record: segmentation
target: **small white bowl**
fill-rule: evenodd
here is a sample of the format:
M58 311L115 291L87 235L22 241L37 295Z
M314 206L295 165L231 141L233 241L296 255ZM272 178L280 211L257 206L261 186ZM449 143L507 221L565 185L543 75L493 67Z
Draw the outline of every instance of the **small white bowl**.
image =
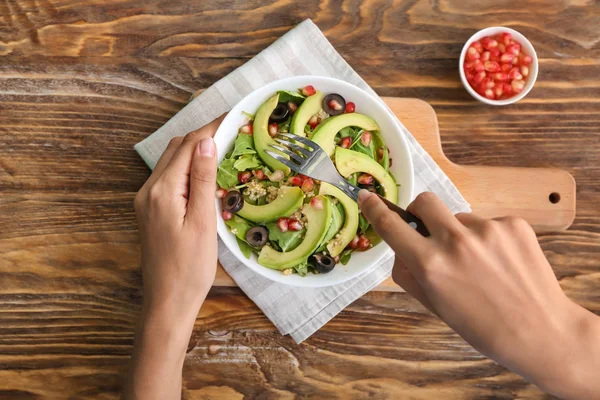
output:
M519 32L513 29L505 27L488 27L477 32L468 39L462 50L459 61L459 71L462 83L468 92L476 99L484 103L497 106L506 105L514 103L526 96L533 87L537 78L538 72L538 60L537 55L533 46L527 38ZM526 54L532 57L532 61L529 74L527 78L525 86L519 94L510 98L501 100L491 100L479 94L471 87L465 75L463 66L467 51L470 45L474 42L481 39L486 36L492 36L504 32L510 33L515 40L521 45Z
M364 113L377 121L394 161L391 171L400 185L398 205L405 208L413 199L414 174L412 160L407 141L398 123L384 103L358 88L346 82L332 78L315 76L298 76L270 83L251 93L239 102L228 114L218 129L214 137L218 152L218 163L233 146L239 127L247 122L247 118L242 111L254 114L260 105L278 90L294 90L310 85L325 93L339 93L348 101L355 102L357 112ZM373 266L392 250L384 241L366 252L355 252L347 265L337 265L331 273L317 275L310 273L304 277L294 275L283 275L281 271L270 269L259 264L255 255L248 259L242 254L234 236L228 229L221 215L221 200L216 200L217 215L217 230L220 237L231 252L243 263L255 272L273 281L294 286L307 287L323 287L342 283L359 275Z

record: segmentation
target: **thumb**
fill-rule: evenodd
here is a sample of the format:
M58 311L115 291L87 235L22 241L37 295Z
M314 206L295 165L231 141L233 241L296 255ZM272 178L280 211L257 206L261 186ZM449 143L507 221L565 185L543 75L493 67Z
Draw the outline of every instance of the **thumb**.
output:
M216 152L216 147L212 137L205 137L197 145L193 155L190 172L190 184L188 203L188 210L186 218L190 218L199 222L205 222L204 219L209 218L215 219L214 205L216 177L217 173Z

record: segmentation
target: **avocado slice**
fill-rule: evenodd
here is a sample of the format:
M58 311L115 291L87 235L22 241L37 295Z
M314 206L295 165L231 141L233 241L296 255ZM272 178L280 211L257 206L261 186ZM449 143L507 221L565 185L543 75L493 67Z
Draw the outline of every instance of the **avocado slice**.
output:
M265 223L277 221L280 217L289 217L303 205L304 193L300 187L294 187L282 186L279 190L279 195L275 200L268 204L259 206L253 205L245 201L242 209L237 212L238 215L248 220L258 223Z
M335 237L327 244L327 248L331 256L334 257L340 254L352 240L355 236L359 225L359 213L357 203L333 185L325 182L321 182L320 190L319 194L333 196L341 203L344 208L346 217L344 224L338 233L339 237Z
M306 136L304 129L310 118L321 110L322 106L322 102L324 98L324 94L317 90L314 95L307 97L293 115L290 126L290 133L302 136Z
M378 163L367 155L351 150L343 148L339 146L335 148L335 161L336 167L342 176L347 177L356 172L364 172L370 174L380 183L383 188L385 193L384 197L395 204L397 204L398 198L398 189L395 181L391 175Z
M269 134L268 129L269 119L273 111L278 104L279 94L276 94L260 106L254 118L253 127L253 135L255 148L259 156L273 171L278 170L282 170L286 176L290 173L290 169L286 166L270 156L265 152L271 144L276 144Z
M368 131L379 131L379 127L373 119L365 115L357 113L350 113L328 118L318 125L314 131L311 139L322 147L330 157L334 155L335 147L334 138L340 130L346 127L356 126Z
M332 213L330 200L327 197L319 195L314 198L319 199L324 203L322 209L317 209L312 206L312 202L305 205L302 212L307 217L307 230L304 239L294 250L287 252L280 252L269 246L264 246L261 251L258 258L258 263L266 267L278 270L281 270L293 267L305 261L319 246L327 232L331 218Z

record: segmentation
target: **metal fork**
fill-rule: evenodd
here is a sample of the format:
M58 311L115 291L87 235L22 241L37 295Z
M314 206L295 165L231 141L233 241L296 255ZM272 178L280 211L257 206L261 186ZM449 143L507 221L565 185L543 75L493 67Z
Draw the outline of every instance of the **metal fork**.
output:
M273 139L279 144L271 144L270 147L282 153L282 154L269 150L265 150L267 154L296 172L310 177L319 180L327 182L335 186L355 201L358 202L358 194L361 188L351 184L339 174L332 161L324 150L315 142L301 136L285 133L279 133L279 137ZM429 236L429 232L423 222L417 217L381 196L379 196L389 209L395 212L414 229L424 236ZM293 142L295 141L303 145L303 146ZM283 154L290 158L283 157Z

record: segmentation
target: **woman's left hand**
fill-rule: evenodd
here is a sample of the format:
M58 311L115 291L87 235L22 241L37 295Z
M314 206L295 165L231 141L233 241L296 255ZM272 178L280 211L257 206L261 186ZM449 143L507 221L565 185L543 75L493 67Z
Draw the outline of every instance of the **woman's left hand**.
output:
M212 138L222 119L218 119L198 130L172 140L158 162L153 172L136 196L134 204L139 225L142 251L143 299L142 314L136 340L128 386L125 393L126 398L162 399L179 398L183 362L187 346L197 314L215 279L217 260L217 241L215 199L216 181L216 147Z

